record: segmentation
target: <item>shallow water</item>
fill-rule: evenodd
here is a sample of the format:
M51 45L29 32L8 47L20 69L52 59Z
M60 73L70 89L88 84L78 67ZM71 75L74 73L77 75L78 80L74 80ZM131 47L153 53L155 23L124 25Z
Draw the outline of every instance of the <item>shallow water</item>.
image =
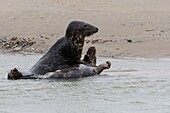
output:
M136 60L125 60L106 58L99 58L98 61L100 63L109 60L112 62L112 68L102 73L103 75L84 78L73 80L15 80L6 80L6 75L9 70L15 67L25 70L29 69L40 57L40 55L29 55L25 56L21 55L6 55L0 55L0 113L170 113L170 60L144 60L140 59Z

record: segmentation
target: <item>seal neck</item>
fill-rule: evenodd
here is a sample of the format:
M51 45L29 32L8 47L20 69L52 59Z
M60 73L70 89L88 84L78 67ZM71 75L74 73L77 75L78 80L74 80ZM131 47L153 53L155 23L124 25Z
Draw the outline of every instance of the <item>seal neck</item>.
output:
M74 47L78 49L83 49L84 43L84 39L86 38L78 34L75 35L70 37L69 36L69 41L72 45Z

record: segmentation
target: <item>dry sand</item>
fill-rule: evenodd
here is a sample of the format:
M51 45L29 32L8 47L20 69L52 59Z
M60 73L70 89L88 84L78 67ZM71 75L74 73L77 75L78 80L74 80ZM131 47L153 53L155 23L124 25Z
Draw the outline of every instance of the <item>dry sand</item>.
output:
M15 51L38 52L43 52L47 51L49 47L55 43L58 38L62 37L65 33L66 27L70 21L75 20L81 20L90 23L99 27L99 32L92 36L87 38L90 42L85 44L84 52L90 46L95 46L97 49L97 56L125 57L131 57L154 58L170 58L170 4L170 0L0 0L0 41L1 49L4 53L9 50L5 48L2 48L2 42L10 39L14 36L15 37L28 39L36 43L32 45L28 46L24 48L18 48L12 47Z

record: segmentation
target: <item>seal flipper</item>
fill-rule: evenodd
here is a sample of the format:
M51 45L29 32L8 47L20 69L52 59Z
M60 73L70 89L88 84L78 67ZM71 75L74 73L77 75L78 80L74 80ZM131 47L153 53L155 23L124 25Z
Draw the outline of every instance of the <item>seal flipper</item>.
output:
M7 75L8 80L12 80L23 79L37 79L38 77L33 74L29 73L25 73L18 71L19 70L15 68L11 70L8 74L8 77Z
M84 62L84 64L92 66L96 66L96 49L93 45L91 48L90 46L87 52L82 61Z
M97 75L98 74L99 75L103 70L108 69L111 67L111 63L112 62L108 61L107 62L102 64L96 67L98 68L95 69Z
M15 68L11 70L8 74L8 79L11 80L15 80L20 79L23 75Z

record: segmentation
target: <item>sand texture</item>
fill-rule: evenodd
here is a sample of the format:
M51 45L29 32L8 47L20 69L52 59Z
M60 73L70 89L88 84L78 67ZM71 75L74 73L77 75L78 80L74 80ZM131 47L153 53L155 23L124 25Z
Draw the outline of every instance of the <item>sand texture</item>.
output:
M61 37L65 34L66 27L70 21L75 20L81 20L87 22L96 26L99 28L99 32L91 37L86 38L85 46L84 51L85 52L89 46L95 46L97 49L97 56L121 57L125 57L160 58L170 58L170 0L0 0L0 46L1 52L32 52L43 53L47 51L51 45L52 45Z

